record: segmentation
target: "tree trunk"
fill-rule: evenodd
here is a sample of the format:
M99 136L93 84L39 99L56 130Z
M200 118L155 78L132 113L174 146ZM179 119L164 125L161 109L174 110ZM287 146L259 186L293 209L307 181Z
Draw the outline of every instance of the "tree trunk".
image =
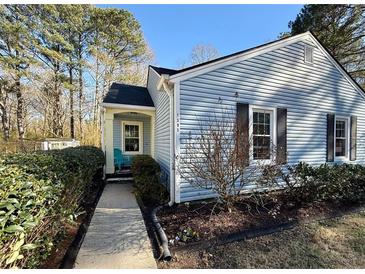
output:
M75 139L75 133L74 116L74 96L73 79L73 70L71 66L69 69L69 75L70 93L70 134L72 139Z
M80 137L81 139L83 134L82 119L83 121L82 112L83 94L83 72L80 64L79 71L79 80L78 78L79 86L79 112L78 110L79 118L78 116L79 122L79 127Z
M20 141L23 141L24 137L25 130L24 129L24 99L22 94L21 87L20 78L18 78L15 83L15 89L17 101L17 106L16 113L17 121L18 137Z
M55 67L54 74L55 72L54 87L54 95L53 93L54 99L53 114L53 118L52 125L53 123L52 130L53 134L57 137L62 137L63 135L62 119L61 110L61 91L60 86L59 71L60 67L59 62L56 62Z
M78 114L79 126L80 138L82 138L83 134L82 120L83 120L82 114L83 94L83 66L82 62L83 58L82 49L82 34L79 34L78 41L79 42L78 49L78 73L79 79L78 77L79 91L79 109Z
M94 124L97 125L98 123L98 117L99 99L99 61L98 54L97 52L96 60L96 64L95 81L95 93L93 115Z
M5 141L8 141L10 137L10 114L7 110L8 102L8 95L6 90L2 87L0 87L0 109L2 124L3 132L3 136Z

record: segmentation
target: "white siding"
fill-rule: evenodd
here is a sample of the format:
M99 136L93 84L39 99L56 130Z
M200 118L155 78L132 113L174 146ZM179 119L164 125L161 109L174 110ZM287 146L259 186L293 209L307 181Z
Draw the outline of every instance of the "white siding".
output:
M155 160L158 162L165 173L167 182L169 182L170 168L170 127L171 129L170 120L170 106L169 97L166 92L157 90L157 84L159 80L159 76L157 74L153 69L149 68L148 88L156 109L155 128Z
M326 163L326 143L327 125L326 114L331 112L341 115L356 115L358 119L358 128L357 163L365 163L365 100L322 53L318 48L314 46L314 64L304 63L304 47L305 41L294 43L267 53L180 82L180 135L181 148L183 149L189 132L193 134L200 121L222 109L219 104L230 110L231 116L227 118L227 122L235 121L236 103L241 102L258 105L287 108L287 138L288 160L289 164L293 164L303 161L313 164ZM205 198L213 195L209 191L196 189L186 182L182 181L180 185L181 201ZM234 97L237 91L239 97Z

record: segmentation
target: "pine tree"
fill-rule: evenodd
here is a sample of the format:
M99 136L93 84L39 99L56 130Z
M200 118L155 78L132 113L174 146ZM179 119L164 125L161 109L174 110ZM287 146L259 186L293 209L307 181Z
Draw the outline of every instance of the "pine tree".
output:
M31 64L35 62L30 50L31 45L34 40L29 31L29 18L30 14L27 5L5 5L0 7L0 64L2 71L11 82L7 85L10 93L14 93L17 99L16 116L17 120L18 138L23 141L24 137L25 131L24 120L25 119L24 108L23 82L29 75L29 68Z
M317 5L311 4L304 6L294 21L289 21L289 27L292 35L298 34L307 31L312 31L324 45L349 72L354 77L361 83L365 84L365 5Z

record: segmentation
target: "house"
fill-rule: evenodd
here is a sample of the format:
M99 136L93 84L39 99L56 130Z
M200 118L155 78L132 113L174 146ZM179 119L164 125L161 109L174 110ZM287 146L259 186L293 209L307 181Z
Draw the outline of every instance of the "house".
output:
M282 153L289 165L304 161L311 164L332 163L353 163L364 164L365 158L364 138L365 134L365 94L361 88L316 38L311 32L282 39L194 66L178 70L150 66L148 70L148 79L147 88L114 83L103 101L103 148L106 154L106 174L115 173L113 148L120 149L124 155L149 154L160 164L169 182L171 201L177 203L211 197L215 194L208 190L195 188L181 178L176 169L188 134L197 127L197 120L202 120L218 110L218 103L235 109L231 116L227 118L227 122L242 119L241 123L253 138L269 138L277 145L283 148ZM265 115L267 122L264 136L254 133L251 124L260 122L252 119L260 115ZM252 149L256 158L266 158L259 153L255 153L258 148L254 145Z

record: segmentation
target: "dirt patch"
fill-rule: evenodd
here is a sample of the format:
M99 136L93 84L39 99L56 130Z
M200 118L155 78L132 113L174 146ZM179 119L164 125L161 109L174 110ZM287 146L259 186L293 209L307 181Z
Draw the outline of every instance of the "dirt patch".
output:
M365 262L364 239L365 231L365 210L361 212L347 215L339 218L335 218L313 223L301 224L291 230L264 236L249 240L235 242L228 244L217 246L212 246L203 250L195 251L180 251L176 253L174 259L170 263L159 261L158 268L365 268Z
M256 229L260 229L290 222L306 222L312 219L319 219L331 216L340 212L350 210L356 205L333 204L322 202L303 207L284 206L279 209L271 207L256 209L248 209L247 206L238 205L232 208L231 212L215 209L212 214L215 203L211 202L205 202L203 203L190 203L180 204L170 208L165 208L157 214L172 246L184 245L187 243L208 240L248 230Z

